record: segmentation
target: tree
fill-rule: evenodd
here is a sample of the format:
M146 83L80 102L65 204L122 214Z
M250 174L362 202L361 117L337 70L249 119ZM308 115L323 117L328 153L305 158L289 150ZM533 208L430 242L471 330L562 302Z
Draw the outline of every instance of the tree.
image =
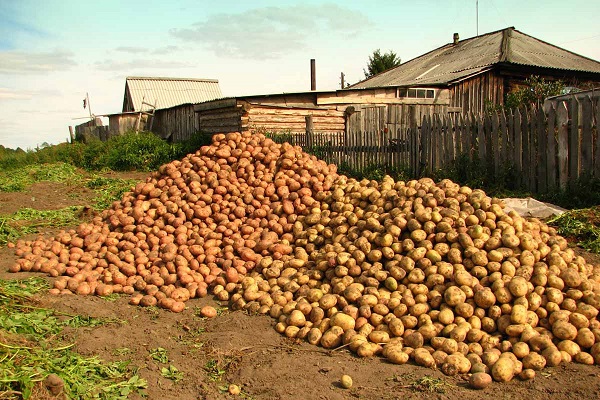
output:
M565 84L561 80L553 81L548 81L538 76L532 76L524 81L525 86L516 89L506 95L505 107L509 109L516 109L522 107L540 106L547 97L563 94L562 93L565 88Z
M372 56L369 56L369 60L367 65L367 69L363 69L366 78L369 78L377 74L397 66L400 65L401 61L397 54L390 50L384 54L381 54L380 48L373 52Z

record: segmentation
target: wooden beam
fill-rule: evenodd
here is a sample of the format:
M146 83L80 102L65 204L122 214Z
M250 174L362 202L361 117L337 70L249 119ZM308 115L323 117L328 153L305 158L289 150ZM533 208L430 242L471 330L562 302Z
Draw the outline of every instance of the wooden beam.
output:
M194 105L194 111L197 112L216 109L220 108L233 107L237 106L237 101L236 97L231 99L216 100L202 103Z

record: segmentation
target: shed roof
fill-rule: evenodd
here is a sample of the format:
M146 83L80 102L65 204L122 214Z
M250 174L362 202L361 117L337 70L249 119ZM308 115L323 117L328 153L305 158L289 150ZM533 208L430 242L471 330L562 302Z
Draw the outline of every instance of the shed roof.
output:
M600 74L600 62L571 52L518 31L513 27L504 29L460 41L456 44L450 43L404 63L396 67L353 85L349 88L368 88L392 86L409 86L446 85L489 69L498 64L511 64L572 71L590 72Z
M147 110L151 107L142 104L142 102L153 104L156 102L156 109L162 109L184 104L194 104L223 97L219 85L218 80L209 79L173 78L157 77L127 77L126 81L123 108L123 112Z

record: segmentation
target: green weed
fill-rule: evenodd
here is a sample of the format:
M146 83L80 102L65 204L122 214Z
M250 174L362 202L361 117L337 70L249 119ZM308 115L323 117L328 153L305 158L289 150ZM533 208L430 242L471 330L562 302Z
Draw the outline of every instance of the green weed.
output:
M131 189L138 181L134 179L130 179L112 178L96 175L86 182L86 186L96 192L96 196L94 199L93 208L99 211L104 210L111 207L113 202L121 199L125 192L130 191Z
M149 350L150 357L154 360L161 363L165 364L169 362L167 351L167 350L161 347L158 348Z
M411 382L407 387L420 392L426 392L445 393L446 389L453 387L445 381L441 379L432 377L427 375Z
M183 379L184 375L183 372L179 371L175 366L171 365L167 366L169 367L162 367L161 370L161 375L166 378L174 381L177 382Z
M81 327L94 327L108 322L94 318L71 315L31 305L32 296L48 288L47 284L40 277L26 280L16 281L0 280L0 361L0 398L30 398L34 387L39 385L51 373L57 374L64 381L64 391L68 398L93 399L126 399L130 393L141 393L148 384L130 369L127 362L117 362L107 363L96 357L83 357L72 350L73 344L65 344L60 341L62 329L66 326Z
M0 215L0 245L4 245L9 241L13 241L24 235L41 232L39 231L44 228L59 228L75 224L80 221L78 214L82 207L78 206L72 206L57 210L37 210L28 208L24 208L10 215Z
M16 192L25 190L29 186L34 183L44 181L56 182L75 183L83 177L73 165L60 162L59 163L30 165L16 170L5 170L0 173L0 192Z
M547 223L557 228L557 232L563 236L574 239L579 247L581 247L587 251L600 254L600 205L592 208L571 210L549 220Z

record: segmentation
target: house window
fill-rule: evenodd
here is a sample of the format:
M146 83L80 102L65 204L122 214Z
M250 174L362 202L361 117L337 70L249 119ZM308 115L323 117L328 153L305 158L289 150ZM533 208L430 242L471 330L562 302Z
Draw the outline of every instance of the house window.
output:
M398 97L403 98L427 99L435 99L435 89L413 88L400 88L398 92Z

